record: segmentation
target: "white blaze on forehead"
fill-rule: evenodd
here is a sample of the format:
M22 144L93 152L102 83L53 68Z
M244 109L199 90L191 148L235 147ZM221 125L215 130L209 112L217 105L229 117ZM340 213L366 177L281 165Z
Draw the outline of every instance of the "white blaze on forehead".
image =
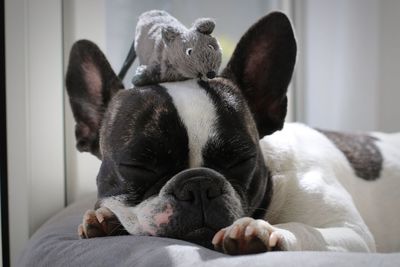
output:
M216 112L214 104L204 89L199 86L196 80L191 80L183 82L164 83L160 85L165 87L172 98L175 106L182 121L187 130L189 146L189 167L199 167L203 163L202 150L211 136L216 134L215 126L216 122Z

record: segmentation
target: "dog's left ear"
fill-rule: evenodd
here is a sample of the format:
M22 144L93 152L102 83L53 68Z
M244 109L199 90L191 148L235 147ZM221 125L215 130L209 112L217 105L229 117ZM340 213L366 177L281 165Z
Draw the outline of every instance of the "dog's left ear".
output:
M77 149L82 152L89 152L101 159L101 153L99 149L99 132L104 114L111 99L119 90L124 88L122 83L112 69L108 61L97 45L90 41L86 40L80 40L75 43L71 49L66 77L66 86L69 97L72 110L76 122L75 131Z
M291 24L287 17L283 13L275 12L264 17L252 26L244 35L239 42L227 66L222 73L221 76L232 80L238 85L247 101L254 118L256 122L260 137L270 134L278 130L282 129L287 109L287 98L286 96L287 88L291 79L295 63L297 47Z

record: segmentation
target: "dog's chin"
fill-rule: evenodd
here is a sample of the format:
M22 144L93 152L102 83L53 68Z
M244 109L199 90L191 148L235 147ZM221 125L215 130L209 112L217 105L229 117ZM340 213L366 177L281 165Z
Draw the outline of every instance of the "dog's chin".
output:
M214 236L216 232L216 231L206 227L203 227L190 232L186 234L183 238L186 241L194 243L210 249L213 249L213 245L212 245L211 241Z

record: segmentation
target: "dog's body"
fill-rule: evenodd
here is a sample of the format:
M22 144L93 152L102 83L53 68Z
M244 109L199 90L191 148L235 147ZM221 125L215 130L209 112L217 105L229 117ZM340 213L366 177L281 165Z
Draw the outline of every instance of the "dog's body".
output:
M231 254L252 253L273 250L375 251L375 242L359 211L374 233L380 249L395 250L400 248L397 213L386 207L387 184L393 189L392 195L399 196L395 186L399 184L400 137L378 134L373 137L318 131L299 124L288 124L283 128L287 105L286 90L291 77L296 56L296 44L289 21L281 13L274 13L258 21L242 38L222 75L208 82L192 80L121 90L122 86L103 55L95 45L87 41L77 42L72 49L67 77L67 87L77 125L76 132L78 150L91 152L103 160L97 179L99 202L96 211L88 211L79 230L82 237L89 237L116 234L108 222L118 219L129 234L173 237L195 242Z

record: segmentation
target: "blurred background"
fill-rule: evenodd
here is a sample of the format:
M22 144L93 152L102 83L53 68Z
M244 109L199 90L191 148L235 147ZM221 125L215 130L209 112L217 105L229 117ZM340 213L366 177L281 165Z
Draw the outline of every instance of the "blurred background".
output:
M3 234L3 259L11 250L11 260L15 259L26 241L45 220L67 205L96 191L95 181L100 161L88 154L80 154L75 150L74 123L68 100L64 91L64 76L70 48L76 40L84 38L94 41L103 50L115 71L119 71L133 40L137 18L142 12L152 9L162 9L168 11L188 27L199 17L211 17L216 19L216 28L214 33L223 48L223 66L227 62L239 38L257 19L274 10L280 10L286 13L293 23L298 43L298 56L295 71L289 93L289 112L287 121L299 121L314 127L345 131L400 131L400 113L398 79L400 75L400 31L400 1L392 0L254 0L250 1L230 0L67 0L5 0L5 45L7 133L8 180L3 171L1 179L8 182L8 190L2 186L2 205L5 201L9 208L8 215L2 212ZM135 66L128 73L124 82L128 88Z

